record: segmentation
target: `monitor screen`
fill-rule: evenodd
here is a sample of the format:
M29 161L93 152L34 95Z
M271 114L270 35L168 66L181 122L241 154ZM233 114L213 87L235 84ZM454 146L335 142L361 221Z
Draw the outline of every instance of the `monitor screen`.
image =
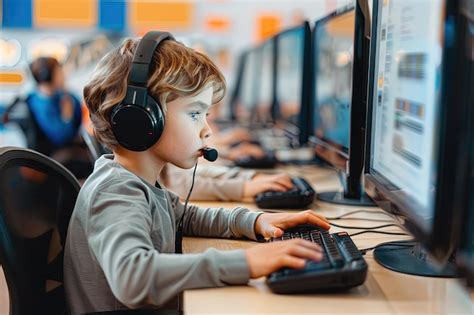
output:
M274 65L274 41L271 39L264 42L260 48L261 52L260 77L260 87L258 90L258 96L256 106L257 121L264 123L272 121L272 114L273 94L274 90L273 83L274 73L273 69Z
M369 162L370 172L378 177L387 190L391 192L395 202L403 205L411 219L423 230L428 233L432 230L435 205L435 192L437 184L437 163L439 154L441 134L439 133L440 105L443 45L444 5L441 0L419 1L380 1L376 14L378 19L376 32L374 73L373 80L371 139L370 158Z
M316 151L318 155L339 168L344 168L348 158L350 134L350 126L352 87L353 53L354 41L355 10L351 9L339 14L334 14L318 22L315 27L314 34L314 73L313 100L314 104L313 111L313 121L314 135L317 141Z
M240 87L239 96L234 112L237 120L244 123L249 123L252 115L254 112L258 96L259 86L258 84L260 75L260 71L258 67L260 63L260 50L256 49L252 49L247 51L244 58L244 62L241 85Z
M278 104L279 119L297 126L299 122L299 116L302 103L303 76L305 40L305 27L298 27L280 33L277 38L277 66L276 89L276 96Z

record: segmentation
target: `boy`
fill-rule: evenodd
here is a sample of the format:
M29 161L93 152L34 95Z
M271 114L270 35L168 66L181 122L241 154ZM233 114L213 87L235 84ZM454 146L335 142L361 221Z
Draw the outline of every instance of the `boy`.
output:
M99 63L90 82L84 87L84 95L98 139L113 151L113 155L106 155L97 160L94 171L81 188L70 223L66 245L64 269L66 294L71 312L76 313L116 310L131 308L178 308L177 295L186 289L222 286L230 284L245 284L249 279L264 276L283 267L303 268L306 259L319 260L323 257L320 248L310 242L299 240L256 245L246 250L221 251L210 249L203 253L179 255L175 253L175 232L185 209L177 196L161 188L156 179L166 162L182 168L191 168L196 164L211 133L206 120L206 114L210 106L224 96L225 82L221 73L207 57L188 48L170 38L163 41L153 51L153 61L146 81L148 94L160 103L165 116L165 125L159 140L143 151L132 151L119 144L111 117L126 95L132 60L137 49L143 53L142 46L150 43L149 38L158 32L146 34L138 49L138 41L130 39L104 57ZM286 228L305 223L316 224L328 229L329 225L326 220L310 211L293 214L261 214L239 207L231 211L224 209L207 209L190 206L183 217L183 230L185 234L215 237L247 237L255 240L258 234L266 238L281 235Z

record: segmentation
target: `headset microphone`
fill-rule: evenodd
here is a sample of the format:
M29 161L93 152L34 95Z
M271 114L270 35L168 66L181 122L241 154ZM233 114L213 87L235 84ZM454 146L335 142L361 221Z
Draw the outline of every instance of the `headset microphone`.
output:
M216 149L210 148L204 148L203 150L202 148L203 157L207 160L211 162L214 162L218 157L218 153Z

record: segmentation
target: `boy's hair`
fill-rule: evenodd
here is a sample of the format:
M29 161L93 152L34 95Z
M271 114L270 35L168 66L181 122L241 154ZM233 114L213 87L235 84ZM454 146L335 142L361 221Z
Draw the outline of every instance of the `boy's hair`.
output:
M212 84L213 90L213 104L217 103L224 97L226 89L225 79L215 64L206 56L173 40L164 40L155 50L147 84L148 93L160 103L165 114L167 103L179 97L196 95ZM122 101L126 93L128 78L132 63L134 54L138 46L139 40L126 38L120 46L110 52L100 60L90 80L84 88L84 99L89 111L95 134L98 140L110 149L115 149L118 143L113 134L110 122L111 109Z
M47 83L51 83L53 77L53 73L56 67L61 67L60 63L53 57L39 57L34 60L30 65L30 69L34 79L38 84Z

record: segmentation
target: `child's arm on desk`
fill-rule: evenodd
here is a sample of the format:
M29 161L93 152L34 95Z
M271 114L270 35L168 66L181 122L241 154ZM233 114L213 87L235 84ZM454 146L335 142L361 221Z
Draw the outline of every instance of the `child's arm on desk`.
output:
M222 165L223 170L222 174L215 176L211 174L207 174L206 170L212 170L212 166L198 166L194 184L194 188L189 200L202 201L212 201L216 200L225 201L241 201L247 198L253 198L258 194L267 191L285 191L292 188L293 184L290 177L285 174L258 174L254 171L250 170L240 170L237 168L229 168ZM186 198L192 183L192 170L186 170L168 164L165 171L160 174L160 183L164 183L167 188L178 195L182 199Z
M330 227L329 222L323 217L310 210L297 213L282 213L274 214L251 212L247 209L239 207L232 210L221 208L201 208L191 205L187 210L184 219L184 230L185 234L204 236L232 237L240 237L245 236L254 240L260 235L266 238L282 236L284 230L302 224L314 224L326 229ZM321 248L317 245L304 240L292 240L280 242L261 244L252 247L246 250L245 254L249 268L251 278L256 278L267 275L284 267L295 268L303 268L307 259L318 261L322 258ZM177 205L182 208L177 212L179 218L182 213L183 204L180 206L179 200Z

